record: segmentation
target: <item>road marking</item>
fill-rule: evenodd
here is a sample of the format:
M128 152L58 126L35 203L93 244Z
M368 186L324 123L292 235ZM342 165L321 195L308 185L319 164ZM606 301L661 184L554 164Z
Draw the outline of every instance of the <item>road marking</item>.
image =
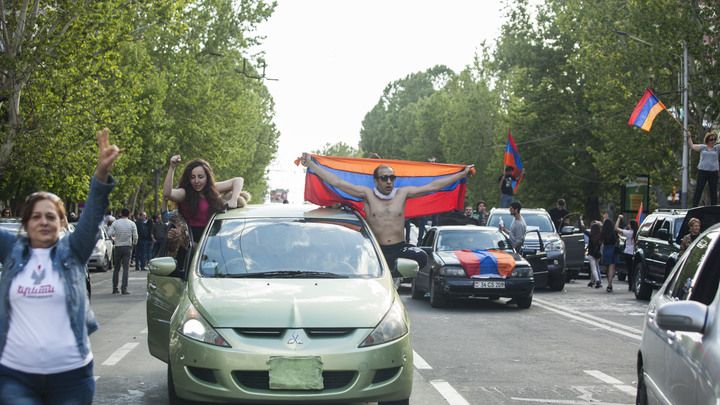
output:
M414 366L416 369L425 370L431 370L432 368L418 353L413 350L413 360Z
M557 305L544 300L533 298L533 305L538 306L541 308L552 311L569 318L592 325L593 326L613 332L640 341L642 338L642 331L638 329L624 325L598 317L569 308Z
M101 365L106 366L112 366L116 364L134 348L140 344L138 343L127 343L119 349L114 352L108 359L104 361Z
M446 400L450 405L469 405L469 403L447 382L443 380L434 380L430 382L433 386Z
M141 331L140 330L140 334L146 334L148 333L148 329L147 327L145 328Z
M586 405L590 403L594 405L628 405L623 403L615 403L595 401L591 402L586 401L568 400L554 400L550 399L528 398L521 398L511 397L511 399L516 401L531 402L550 404L575 405Z
M599 379L608 384L612 385L619 390L632 395L636 395L636 389L631 386L623 384L623 382L612 377L597 370L584 370L584 372L594 377Z

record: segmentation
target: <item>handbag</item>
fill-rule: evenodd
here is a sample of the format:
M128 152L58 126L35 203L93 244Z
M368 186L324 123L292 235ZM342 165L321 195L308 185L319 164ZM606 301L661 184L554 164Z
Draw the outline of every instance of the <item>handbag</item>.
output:
M615 253L620 255L623 254L624 254L625 246L624 242L622 245L618 244L615 244Z

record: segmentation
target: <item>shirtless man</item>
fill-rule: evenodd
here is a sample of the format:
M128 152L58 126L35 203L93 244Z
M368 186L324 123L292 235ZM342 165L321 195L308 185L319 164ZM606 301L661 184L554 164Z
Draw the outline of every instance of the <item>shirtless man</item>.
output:
M374 178L375 188L351 184L317 165L307 153L303 153L301 159L302 165L308 167L326 182L352 196L363 199L366 219L371 230L380 244L387 263L391 267L394 277L401 277L395 269L395 265L398 258L406 258L416 261L421 269L427 264L427 254L421 249L406 242L404 234L405 206L406 199L419 197L444 188L463 178L470 177L472 166L467 166L463 171L447 177L439 179L422 186L407 186L399 188L394 187L396 177L392 168L384 164L377 167L374 171Z

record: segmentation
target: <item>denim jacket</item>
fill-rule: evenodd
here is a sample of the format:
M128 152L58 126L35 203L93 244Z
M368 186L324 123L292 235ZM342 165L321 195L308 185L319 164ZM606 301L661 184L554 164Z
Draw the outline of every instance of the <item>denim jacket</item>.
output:
M66 295L66 305L71 325L80 354L84 357L89 354L89 335L98 329L98 324L87 297L85 278L86 266L97 240L98 230L109 204L109 195L116 184L115 179L110 176L107 183L102 183L93 174L84 211L79 220L74 231L61 238L51 249L51 257L53 268L60 269L60 276L63 281ZM8 231L0 230L0 260L4 264L0 276L0 357L2 354L8 336L10 308L9 293L12 280L26 265L30 257L30 246L27 237L16 235Z

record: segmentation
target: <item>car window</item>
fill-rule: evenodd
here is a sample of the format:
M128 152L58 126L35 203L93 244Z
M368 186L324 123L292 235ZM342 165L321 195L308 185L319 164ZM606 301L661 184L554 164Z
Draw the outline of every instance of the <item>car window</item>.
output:
M704 247L706 252L705 258L702 262L699 276L696 276L690 296L690 300L700 302L706 305L710 305L715 298L720 280L720 272L718 272L716 263L720 257L720 252L718 249L718 239L720 232L712 232L705 235L702 241L698 242L695 246L696 249L702 243L707 242L708 246Z
M513 218L513 216L509 214L505 214L493 213L489 218L487 224L487 226L492 227L498 227L500 223L500 219L502 218L502 220L506 227L510 228L509 227L512 222Z
M678 266L672 280L669 284L665 292L672 300L687 300L691 295L694 286L694 282L697 273L710 249L713 239L717 237L717 233L710 233L702 236L685 256L683 261Z
M676 240L680 231L684 218L677 218L674 220L673 233L673 239L675 239Z
M444 230L438 233L437 251L443 251L491 249L503 250L509 248L510 244L507 239L500 231L494 230Z
M650 230L654 222L655 217L648 217L641 225L639 228L638 232L638 236L641 237L646 237L650 234Z
M220 220L213 222L200 254L200 274L206 277L242 277L269 272L327 272L328 276L355 277L379 277L381 273L380 260L367 230L358 222L348 222L316 219L294 218L285 219L242 219ZM291 276L303 276L297 274Z
M670 224L668 220L666 219L662 219L664 220L660 220L656 221L655 226L653 226L653 228L651 232L651 237L656 238L660 237L659 236L659 232L662 228L663 229L667 231L669 236L670 228Z
M423 246L432 246L434 242L436 233L436 229L432 229L427 232L423 238L423 240L420 245Z
M549 215L531 213L527 214L520 212L525 221L527 226L529 227L533 226L538 228L540 232L556 232L554 225L550 219ZM508 222L511 223L512 221Z

